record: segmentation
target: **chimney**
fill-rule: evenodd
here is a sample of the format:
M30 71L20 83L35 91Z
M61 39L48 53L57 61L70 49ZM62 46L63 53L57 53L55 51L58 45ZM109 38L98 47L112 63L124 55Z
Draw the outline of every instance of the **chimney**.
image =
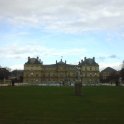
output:
M30 57L28 57L28 62L30 59Z
M95 57L93 57L93 61L95 62Z

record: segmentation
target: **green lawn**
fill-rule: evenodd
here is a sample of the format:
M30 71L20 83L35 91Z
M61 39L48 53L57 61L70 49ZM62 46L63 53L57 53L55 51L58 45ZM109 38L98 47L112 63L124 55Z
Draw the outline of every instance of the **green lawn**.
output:
M74 88L72 87L51 87L25 86L21 86L19 87L0 87L0 124L123 124L124 122L124 87L112 87L108 86L101 87L103 86L95 87L83 87L82 90L83 95L81 96L75 96L74 93Z

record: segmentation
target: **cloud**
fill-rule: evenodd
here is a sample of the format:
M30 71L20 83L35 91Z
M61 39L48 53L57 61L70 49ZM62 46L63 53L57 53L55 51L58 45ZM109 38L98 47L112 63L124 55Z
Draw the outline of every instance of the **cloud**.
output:
M107 56L101 56L97 58L99 61L103 61L111 59L118 59L120 57L114 54L111 55Z
M118 58L116 55L112 55L110 56L108 57L114 59Z
M107 58L103 56L99 57L98 58L99 61L103 61Z
M42 45L30 43L31 44L24 44L26 45L20 44L7 45L5 46L0 48L0 58L5 59L5 58L14 59L23 59L29 57L27 56L31 56L34 57L39 56L43 58L55 57L66 56L81 56L82 54L82 53L86 52L86 50L82 48L81 49L77 48L60 49L50 48ZM6 56L5 54L6 52Z
M100 67L100 71L106 68L107 67L111 67L117 70L120 70L122 66L121 62L120 61L120 57L118 55L112 54L111 55L103 56L98 57L97 59Z
M117 70L120 70L122 66L123 65L119 63L121 62L115 62L111 63L113 62L107 63L105 63L101 62L100 64L99 62L100 70L100 71L106 68L107 67L111 67Z
M82 60L82 55L86 55L87 50L83 48L72 48L64 49L58 48L60 49L50 48L46 46L33 43L28 43L30 44L24 44L26 45L21 44L17 44L5 45L4 47L0 47L0 58L3 60L8 60L9 62L14 61L8 66L12 69L23 69L24 64L27 60L28 55L29 56L31 57L35 57L39 56L44 63L44 64L48 63L50 64L54 63L56 59L60 58L62 56L68 60L69 57L71 63L74 64L76 61L76 65L78 60L79 62L81 58ZM101 70L109 66L115 69L120 70L122 65L120 64L122 63L118 62L118 56L114 54L106 56L104 56L96 58L96 62L99 63L100 69ZM111 61L113 59L116 61ZM13 62L15 63L17 64L13 64Z
M14 69L23 70L24 69L24 65L22 64L15 64L17 65L12 65L10 66L11 70L16 70Z
M124 12L123 14L124 8L124 1L122 0L117 0L119 1L113 0L98 0L47 0L18 0L12 0L14 1L6 0L7 1L0 0L0 19L3 20L8 20L8 22L16 26L21 26L28 25L37 27L44 28L44 30L53 30L66 32L71 33L77 33L85 31L108 30L118 29L123 28L124 22Z

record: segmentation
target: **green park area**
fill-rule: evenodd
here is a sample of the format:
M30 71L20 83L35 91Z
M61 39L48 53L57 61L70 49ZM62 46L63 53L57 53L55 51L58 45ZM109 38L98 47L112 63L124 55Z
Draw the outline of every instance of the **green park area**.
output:
M74 89L74 87L51 87L31 86L9 86L7 87L0 87L0 124L123 124L124 122L124 87L118 86L119 87L113 86L88 86L82 87L82 96L75 96Z

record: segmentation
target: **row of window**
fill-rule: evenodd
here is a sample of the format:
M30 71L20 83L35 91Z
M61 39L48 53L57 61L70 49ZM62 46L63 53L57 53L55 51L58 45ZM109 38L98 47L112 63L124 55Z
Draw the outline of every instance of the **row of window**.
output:
M48 77L57 77L55 76L60 77L68 77L73 76L71 77L75 76L74 77L78 75L75 73L67 73L69 74L61 73L56 73L58 74L54 73L46 73L45 75L43 74L38 74L31 72L33 73L25 74L25 77L45 77L43 76ZM98 76L98 73L82 73L84 74L80 74L79 76L84 77L93 77Z
M60 67L62 66L58 67L49 67L43 68L39 66L28 66L30 67L25 67L25 70L50 70L48 71L52 70L50 71L55 70L75 70L75 67ZM80 68L82 69L80 70L87 71L99 71L99 67L93 66L84 66Z
M81 70L84 71L99 71L99 68L97 67L93 67L85 66L87 67L82 67Z

